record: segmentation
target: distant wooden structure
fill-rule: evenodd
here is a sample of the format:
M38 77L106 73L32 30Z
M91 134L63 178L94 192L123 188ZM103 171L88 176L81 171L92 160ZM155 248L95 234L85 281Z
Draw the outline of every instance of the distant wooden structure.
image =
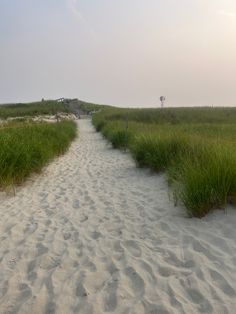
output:
M58 102L63 102L65 98L60 98L55 100Z
M55 100L59 103L62 103L66 105L70 110L70 111L74 113L78 119L80 119L84 117L87 117L91 115L91 110L82 109L81 106L84 103L80 101L77 98L71 99L66 98L62 97Z

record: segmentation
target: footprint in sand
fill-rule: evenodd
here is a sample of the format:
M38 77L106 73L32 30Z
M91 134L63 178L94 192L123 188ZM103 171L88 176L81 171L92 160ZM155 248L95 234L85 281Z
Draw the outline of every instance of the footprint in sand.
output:
M135 257L141 257L142 253L140 248L136 241L130 240L123 242L123 246L127 249L129 253Z
M91 237L95 240L96 240L102 236L103 235L99 232L95 231L91 233Z
M124 272L127 277L129 278L131 285L133 291L136 296L142 296L145 292L145 284L143 280L135 270L133 267L127 267Z
M43 255L44 254L48 252L48 248L45 246L40 242L38 243L37 243L36 247L38 250L37 256Z
M4 304L1 304L1 311L0 313L6 314L10 314L19 313L21 309L21 308L32 296L32 291L30 287L26 284L22 283L23 284L19 284L18 291L16 290L15 289L12 296L9 300L9 301Z
M104 308L104 312L114 312L117 306L117 296L118 282L118 278L112 278L110 282L109 281L104 291L104 296L103 300Z
M77 199L76 199L73 201L73 205L72 205L74 209L79 209L80 207L80 201Z
M64 232L63 236L64 240L67 240L71 238L71 233L69 232Z
M0 283L0 298L2 298L7 292L9 287L9 283L6 279L6 281Z
M36 259L31 261L30 261L27 268L27 279L33 283L37 277L37 273L34 271L36 267L37 262Z
M113 250L118 253L123 253L124 251L123 246L122 248L121 243L119 240L115 240L117 241L114 241L113 246Z
M88 220L88 216L86 215L85 215L81 217L80 222L82 223Z
M59 257L52 255L47 255L45 256L44 256L40 265L40 268L47 270L50 270L55 268L61 265L61 259Z
M88 293L81 282L78 282L76 286L76 296L79 297L87 297L88 295Z
M234 289L230 286L225 278L220 274L216 271L211 269L209 271L212 279L219 287L225 295L227 295L231 297L235 297L236 295L236 293Z
M186 291L189 296L191 301L198 305L199 309L200 309L200 313L205 313L209 314L214 312L213 311L211 304L209 302L198 290L189 288Z

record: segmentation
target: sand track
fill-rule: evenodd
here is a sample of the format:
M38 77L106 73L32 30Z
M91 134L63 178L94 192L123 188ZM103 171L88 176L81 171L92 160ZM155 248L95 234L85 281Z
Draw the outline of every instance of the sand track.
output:
M18 188L16 197L1 196L0 211L0 313L58 313L62 314L77 313L151 313L165 314L170 313L236 313L236 210L228 209L227 215L222 211L215 212L203 220L187 219L182 208L174 207L168 196L168 190L164 177L150 174L149 171L137 169L129 155L112 149L102 137L94 131L90 121L79 121L80 137L72 145L70 151L47 167L41 176L30 179L23 187Z

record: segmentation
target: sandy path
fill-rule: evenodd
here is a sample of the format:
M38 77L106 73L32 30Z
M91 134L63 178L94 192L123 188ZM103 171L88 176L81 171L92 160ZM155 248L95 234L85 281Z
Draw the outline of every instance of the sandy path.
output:
M236 210L229 209L228 214L218 211L202 220L185 218L183 209L174 207L168 196L168 191L164 178L136 168L129 155L112 149L100 135L94 132L90 121L80 121L80 138L75 141L67 154L51 164L42 175L30 180L25 186L18 188L16 197L1 197L0 210L0 313L59 313L63 314L76 313L156 313L160 314L173 313L236 313Z

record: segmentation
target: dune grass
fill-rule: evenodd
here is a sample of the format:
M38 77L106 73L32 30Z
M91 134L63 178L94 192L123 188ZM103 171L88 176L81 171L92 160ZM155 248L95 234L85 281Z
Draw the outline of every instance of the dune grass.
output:
M5 188L10 185L18 184L24 181L31 173L38 172L51 160L55 157L65 153L71 142L76 136L76 124L71 121L63 121L61 122L52 124L46 123L31 123L17 122L8 124L0 130L0 188Z
M10 117L20 117L31 116L29 117L40 115L53 115L57 113L58 112L70 113L71 111L70 107L67 105L63 103L59 103L56 101L52 100L48 100L48 101L28 103L27 104L23 103L13 104L4 105L0 105L0 119L6 119Z
M185 205L189 216L204 217L210 210L225 207L227 203L236 204L236 108L186 108L164 109L122 109L109 107L93 115L93 122L97 130L102 132L104 136L110 140L114 147L119 148L127 147L140 167L148 167L158 172L166 172L175 197L178 201Z

